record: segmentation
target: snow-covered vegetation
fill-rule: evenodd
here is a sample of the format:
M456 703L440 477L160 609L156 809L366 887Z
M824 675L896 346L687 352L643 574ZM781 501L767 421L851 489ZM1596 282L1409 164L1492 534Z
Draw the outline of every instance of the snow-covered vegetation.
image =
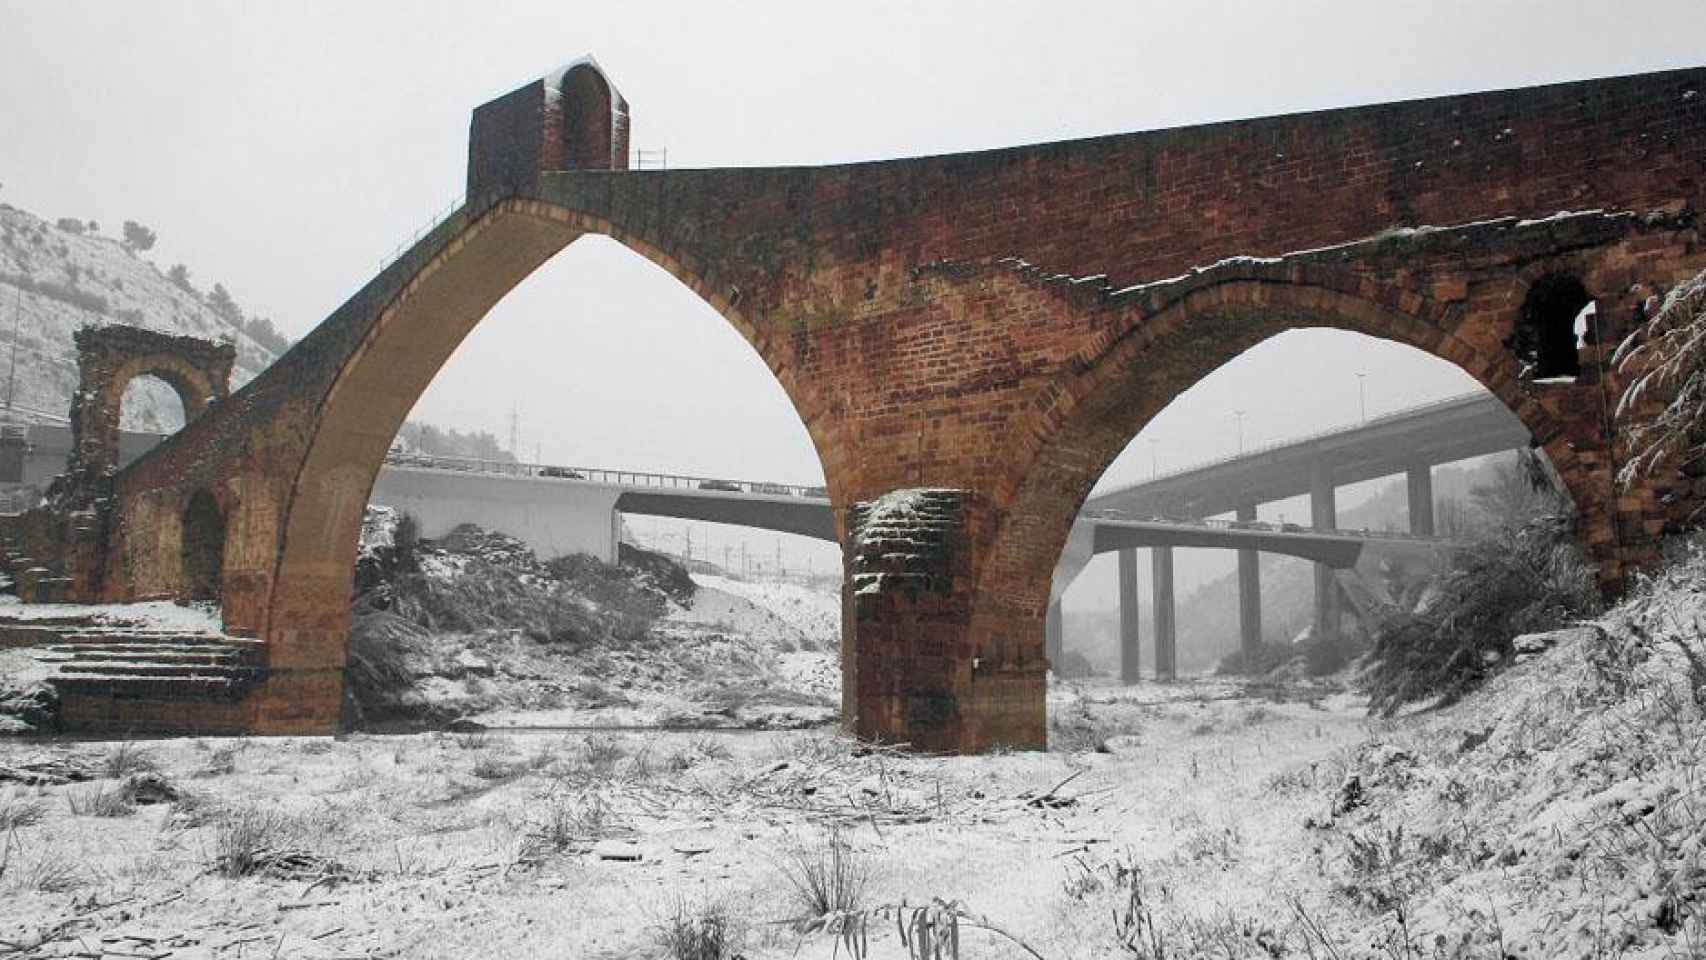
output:
M832 682L837 632L829 629L823 612L835 597L807 599L800 588L761 587L713 578L698 585L671 559L626 545L616 566L582 554L542 561L518 540L467 524L439 541L415 541L404 518L388 508L374 507L364 528L351 656L352 708L368 725L420 727L452 722L550 724L805 725L831 720L839 692Z

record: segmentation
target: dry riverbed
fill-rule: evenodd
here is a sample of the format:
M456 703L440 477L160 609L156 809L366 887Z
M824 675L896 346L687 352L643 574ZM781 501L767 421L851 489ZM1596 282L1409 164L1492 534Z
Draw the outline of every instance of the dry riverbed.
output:
M659 939L683 916L725 915L747 958L832 956L837 938L794 929L802 908L787 879L791 866L842 844L855 867L870 872L862 907L952 901L1052 959L1133 955L1119 945L1164 916L1169 931L1194 922L1254 949L1267 924L1285 924L1285 895L1298 892L1326 911L1309 833L1301 826L1344 776L1346 749L1368 732L1360 707L1343 695L1314 703L1267 703L1210 683L1055 689L1056 739L1083 749L940 758L862 745L831 731L587 734L502 732L309 739L181 740L125 744L0 742L0 813L8 819L0 904L0 956L259 957L621 957L665 955ZM1021 945L966 925L962 933L966 957L1028 957ZM869 921L869 957L905 957L892 916Z

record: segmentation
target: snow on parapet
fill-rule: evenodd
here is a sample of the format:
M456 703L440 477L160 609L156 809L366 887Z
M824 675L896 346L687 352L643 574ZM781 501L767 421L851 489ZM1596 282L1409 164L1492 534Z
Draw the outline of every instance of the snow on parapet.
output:
M606 85L609 91L612 104L626 102L607 73L590 53L562 65L549 72L544 76L546 103L560 99L562 84L568 73L577 67L586 66L594 70Z

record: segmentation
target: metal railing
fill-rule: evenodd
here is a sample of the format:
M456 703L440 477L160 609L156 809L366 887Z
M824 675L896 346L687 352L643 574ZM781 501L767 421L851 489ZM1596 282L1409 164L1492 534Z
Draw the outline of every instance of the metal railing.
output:
M386 465L403 468L444 470L499 476L585 482L624 486L722 492L828 500L828 494L824 487L630 470L516 462L392 452L385 457Z
M391 249L379 262L380 272L388 268L417 243L460 209L466 202L466 196L458 196L442 208L423 225L419 227L407 238Z
M69 425L70 419L66 414L57 414L15 403L10 405L0 405L0 414L8 412L16 414L21 413L42 421L50 421L57 424Z

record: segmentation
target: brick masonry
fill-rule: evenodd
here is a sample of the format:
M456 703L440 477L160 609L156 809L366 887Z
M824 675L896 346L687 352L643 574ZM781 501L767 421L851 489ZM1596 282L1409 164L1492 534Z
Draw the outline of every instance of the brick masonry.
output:
M1582 537L1612 589L1692 500L1664 476L1626 493L1610 481L1622 452L1607 417L1622 384L1601 362L1646 297L1706 268L1695 216L1706 203L1706 68L952 155L818 168L624 172L627 108L607 82L610 162L567 169L575 158L603 157L605 130L565 130L565 117L587 116L590 62L530 84L474 111L467 203L239 393L119 475L106 559L106 596L122 600L173 583L179 550L147 532L203 488L218 498L226 520L223 599L228 628L266 640L269 679L246 703L256 732L326 732L337 723L356 536L363 506L390 439L416 398L479 317L541 263L586 232L606 233L669 271L715 307L760 352L799 411L822 459L849 569L844 652L848 724L856 731L948 751L1043 743L1043 622L1052 571L1076 508L1107 464L1155 412L1206 373L1267 337L1300 326L1332 326L1400 341L1461 366L1512 407L1546 450L1580 508ZM1596 301L1602 329L1575 383L1534 384L1508 346L1531 288L1558 274L1578 280ZM896 491L932 491L918 551L877 549L900 516L881 506Z

